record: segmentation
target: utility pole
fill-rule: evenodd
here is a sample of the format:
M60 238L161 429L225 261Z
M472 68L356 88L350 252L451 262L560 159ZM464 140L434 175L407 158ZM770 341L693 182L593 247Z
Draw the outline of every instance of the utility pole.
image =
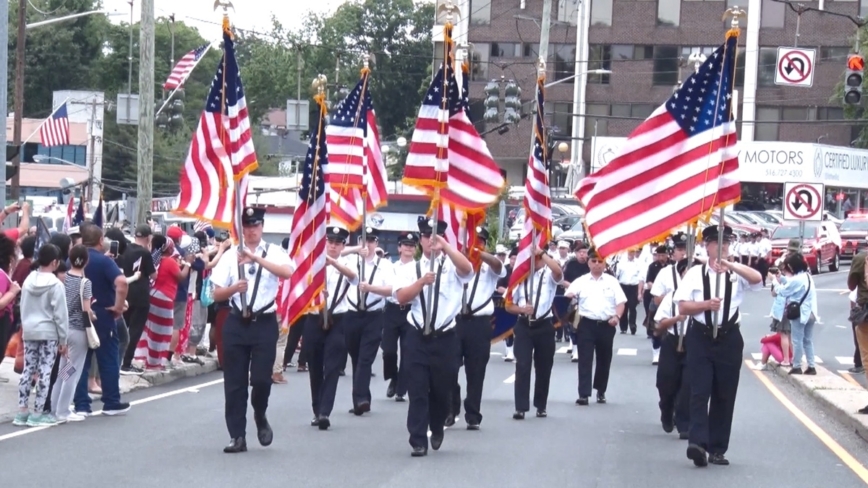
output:
M129 124L132 119L131 109L132 87L133 57L133 36L134 8L134 0L130 0L127 2L130 6L129 38L128 55L128 85L126 105L126 117Z
M94 180L94 171L96 160L95 152L97 132L97 121L96 117L97 103L97 99L94 98L91 105L91 112L89 132L88 151L88 179L86 189L86 196L84 199L89 205L92 201L94 188L96 184ZM99 130L100 137L103 130Z
M6 15L0 15L0 105L3 109L2 116L2 127L0 127L0 136L3 148L7 146L6 132L7 128L8 108L8 82L7 78L8 72L8 14ZM0 183L0 205L6 206L6 178L5 174ZM0 11L9 12L9 0L0 0ZM6 162L4 157L4 175L6 171Z
M552 0L544 0L542 16L541 30L539 48L539 59L546 63L548 59L548 54L551 22ZM536 98L534 98L534 103L536 102ZM535 109L539 110L539 106Z
M24 106L24 77L25 65L26 21L27 0L18 0L18 21L17 30L14 98L13 145L19 148L17 154L12 161L15 173L12 179L11 199L18 200L20 188L20 162L23 151L22 144L22 122Z
M155 23L155 13L154 0L141 0L139 76L139 114L137 164L137 200L135 220L136 225L146 223L148 210L152 199L153 167L153 143L155 118L154 111L154 83Z

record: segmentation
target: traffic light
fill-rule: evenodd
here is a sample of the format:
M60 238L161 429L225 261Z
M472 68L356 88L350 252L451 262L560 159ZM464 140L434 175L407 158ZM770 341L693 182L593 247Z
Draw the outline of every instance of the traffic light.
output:
M859 54L849 54L847 64L847 69L845 73L845 79L844 94L843 98L846 105L857 106L861 106L862 98L862 90L864 66L864 58Z

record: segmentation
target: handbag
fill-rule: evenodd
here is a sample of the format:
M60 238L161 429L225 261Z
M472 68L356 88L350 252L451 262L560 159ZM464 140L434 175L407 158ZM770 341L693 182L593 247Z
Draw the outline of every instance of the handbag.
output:
M792 321L795 320L799 320L801 315L801 307L809 293L811 288L811 281L809 278L808 282L808 286L806 291L798 303L794 302L790 302L786 304L786 312L785 314L786 318Z
M210 276L205 278L204 278L201 291L199 297L200 297L200 301L203 306L207 307L214 303L213 294L213 288L211 284Z
M83 295L84 287L86 278L82 275L80 283L80 298L82 305L82 322L85 328L86 335L89 349L98 349L100 346L100 340L96 331L91 322L89 314L86 312L84 307L85 299Z

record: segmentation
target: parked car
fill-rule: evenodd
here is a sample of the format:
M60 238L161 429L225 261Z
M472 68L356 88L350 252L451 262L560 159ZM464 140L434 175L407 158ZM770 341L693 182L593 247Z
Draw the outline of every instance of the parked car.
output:
M583 214L581 207L575 205L551 204L552 214L553 222L563 216L571 215L582 216ZM509 231L508 237L510 241L518 241L521 237L525 219L525 211L522 206L517 213L515 220ZM554 231L553 235L557 233Z
M586 241L586 237L585 230L583 226L583 220L581 219L577 222L576 222L572 228L562 233L558 238L561 240L565 240L573 242L581 241L582 242Z
M769 222L758 216L754 213L750 212L740 212L732 212L733 215L745 221L748 225L752 225L757 226L763 229L767 229L768 231L772 231L779 224Z
M832 222L838 227L843 223L843 219L838 218L832 213L828 211L824 211L822 220ZM784 221L783 216L783 212L780 210L772 210L768 211L765 211L765 213L769 214L779 219L783 223Z
M846 259L854 256L860 251L868 247L868 218L868 214L852 214L842 223L839 229L842 243L841 246L841 257Z
M812 274L818 274L823 266L828 266L829 270L833 272L838 271L840 265L841 237L836 226L831 222L806 222L801 251L810 267ZM786 253L789 241L800 237L800 225L787 223L775 229L771 236L772 250L772 259L776 260Z
M782 216L780 217L767 211L755 211L751 212L745 212L750 214L758 219L763 221L774 227L776 227L781 224L783 224Z

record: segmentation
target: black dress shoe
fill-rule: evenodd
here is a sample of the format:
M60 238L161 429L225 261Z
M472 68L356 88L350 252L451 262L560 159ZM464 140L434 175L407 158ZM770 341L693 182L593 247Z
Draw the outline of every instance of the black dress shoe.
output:
M339 375L340 376L346 376L346 374L345 370L340 370Z
M375 372L371 372L371 377L375 377L377 376Z
M727 466L731 463L727 460L723 454L708 454L708 462L715 465Z
M315 417L311 420L310 425L315 427L319 425L319 418L317 417Z
M674 419L672 414L667 412L661 412L661 416L660 418L662 426L664 432L669 433L673 432L674 428Z
M480 430L480 424L478 423L468 423L467 426L467 430L476 431Z
M266 417L263 414L262 418L254 417L255 423L257 427L257 436L260 444L265 447L270 445L273 441L273 431Z
M513 419L518 420L524 420L525 418L525 412L520 411L516 411L513 415Z
M579 397L581 398L577 399L575 403L578 405L585 406L589 405L589 401L588 397Z
M246 441L244 437L237 438L231 439L230 443L223 449L223 453L235 453L246 452L247 448Z
M607 403L607 401L604 393L598 393L597 395L596 402L599 404L603 404Z
M414 457L422 457L427 456L427 448L421 447L415 447L412 449L411 456Z
M682 440L689 440L689 433L687 432L680 432L679 435L679 439Z
M403 395L396 395L395 397L395 401L398 402L405 402L405 396Z
M327 430L330 426L330 421L328 416L320 416L318 420L318 424L319 430Z
M804 371L804 375L816 375L817 373L816 369L813 367L809 367Z
M442 432L438 434L432 434L430 441L431 448L436 451L440 448L444 439L444 435Z
M395 396L396 392L396 380L392 379L389 384L386 394L387 398L392 398Z
M455 425L456 421L455 416L451 414L449 414L446 419L444 423L445 427L451 427Z
M802 375L803 373L802 369L800 368L792 368L789 372L788 374L791 375Z
M708 463L707 455L705 450L699 446L694 444L689 444L686 453L687 457L692 460L695 466L700 467L706 467Z
M540 409L536 411L536 417L539 418L546 418L547 416L547 412L545 411L546 410Z

